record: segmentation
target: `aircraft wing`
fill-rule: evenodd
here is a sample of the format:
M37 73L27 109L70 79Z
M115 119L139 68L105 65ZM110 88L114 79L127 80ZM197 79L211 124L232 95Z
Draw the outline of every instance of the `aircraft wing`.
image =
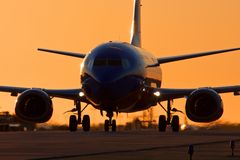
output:
M153 96L154 94L158 101L163 101L173 99L188 97L192 92L198 89L202 89L201 88L183 89L179 89L161 88L157 88L153 89ZM237 86L233 86L215 87L202 87L204 88L211 89L217 92L218 93L233 93L235 96L240 95L240 87L239 85ZM156 94L157 91L160 94Z
M233 51L240 50L240 48L232 48L230 49L219 50L213 51L203 52L191 54L188 54L177 56L164 57L156 59L158 60L158 65L160 64L172 62L182 60L194 58L205 56L217 54Z
M79 58L83 58L87 55L86 54L78 53L70 52L55 50L46 49L42 48L38 48L38 51L40 51L52 53L63 55L75 57Z
M51 97L64 98L64 99L79 100L82 102L89 102L84 98L86 97L81 97L80 98L79 93L83 90L79 88L77 89L52 89L34 88L28 88L20 87L4 86L0 86L0 92L6 92L11 93L12 96L16 96L20 93L24 92L24 91L32 89L44 91L46 93Z

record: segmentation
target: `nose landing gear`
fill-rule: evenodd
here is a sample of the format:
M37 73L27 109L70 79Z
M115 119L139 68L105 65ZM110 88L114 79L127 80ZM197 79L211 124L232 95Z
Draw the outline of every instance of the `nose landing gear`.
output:
M178 112L183 113L182 111L175 109L177 108L172 108L173 101L172 100L168 100L167 103L167 109L164 108L161 104L160 102L159 105L163 108L167 115L167 117L164 115L160 115L159 117L159 121L158 126L159 132L165 132L166 130L167 125L171 125L172 131L175 132L179 132L180 127L179 122L179 116L176 115L172 116L173 111L174 112Z
M112 120L113 114L113 112L112 111L108 111L106 116L109 117L109 120L105 120L104 126L104 130L105 132L109 132L110 126L112 130L112 132L116 132L116 128L117 128L116 124L116 120Z

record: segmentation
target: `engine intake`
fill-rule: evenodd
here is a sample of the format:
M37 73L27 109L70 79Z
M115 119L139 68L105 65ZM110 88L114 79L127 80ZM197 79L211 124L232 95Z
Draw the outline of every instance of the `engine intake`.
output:
M218 119L222 116L223 112L223 107L222 100L218 93L215 91L209 88L203 88L195 90L191 93L186 102L186 113L189 119L195 122L210 122L214 121Z
M25 91L18 97L15 109L15 112L18 117L23 120L36 123L43 123L48 121L51 117L53 112L52 101L48 94L43 91L39 89L30 89Z

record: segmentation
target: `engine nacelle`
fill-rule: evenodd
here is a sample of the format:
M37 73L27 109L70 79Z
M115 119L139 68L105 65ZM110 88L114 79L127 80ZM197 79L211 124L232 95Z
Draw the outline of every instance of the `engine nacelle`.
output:
M43 91L39 89L31 89L24 91L18 98L16 103L15 112L18 117L23 120L36 123L43 123L48 121L51 117L53 112L52 101L48 94Z
M215 91L209 88L203 88L195 90L191 93L186 102L186 113L189 119L195 122L210 122L214 121L218 119L222 116L223 112L223 107L222 100L218 93Z

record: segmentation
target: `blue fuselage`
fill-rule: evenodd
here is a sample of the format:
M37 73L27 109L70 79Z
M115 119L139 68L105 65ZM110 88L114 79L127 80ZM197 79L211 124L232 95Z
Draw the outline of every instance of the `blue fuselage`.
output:
M98 46L94 49L87 55L82 64L81 69L81 78L82 88L87 98L92 104L96 108L102 110L108 111L127 112L132 112L142 110L154 105L150 95L151 91L151 87L161 87L162 76L161 72L161 68L159 66L153 67L148 67L149 65L156 64L157 60L154 56L147 52L142 49L138 48L127 43L115 42L109 42Z

